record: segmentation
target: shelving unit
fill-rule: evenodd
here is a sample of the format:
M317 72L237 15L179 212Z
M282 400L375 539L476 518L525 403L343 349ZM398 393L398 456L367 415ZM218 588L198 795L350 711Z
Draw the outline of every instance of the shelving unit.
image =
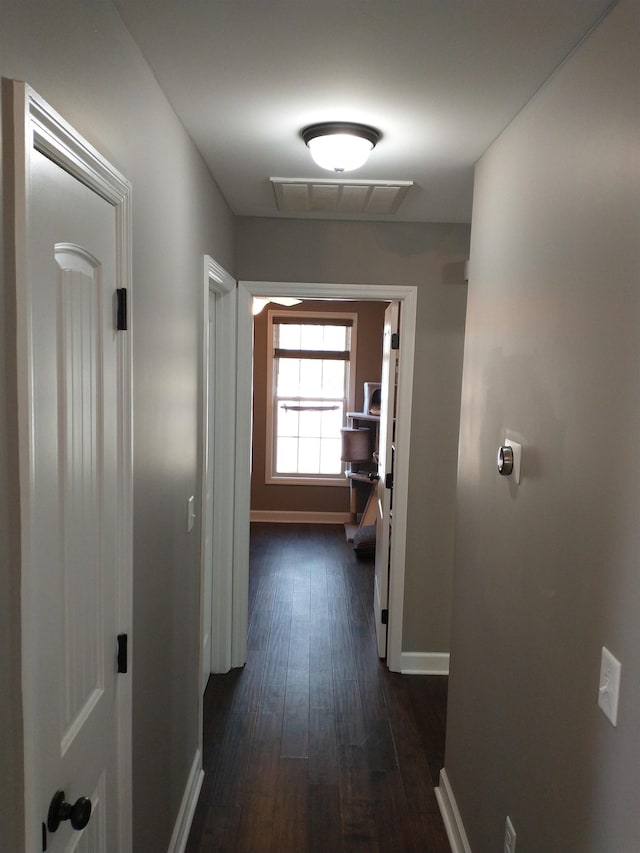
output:
M347 412L347 417L351 426L355 428L365 428L371 431L371 458L369 462L350 462L345 475L349 481L350 489L350 508L351 524L345 525L348 542L352 540L358 528L375 523L376 515L375 498L377 487L377 457L379 416L362 412ZM359 523L357 517L357 492L358 484L368 487L367 501Z

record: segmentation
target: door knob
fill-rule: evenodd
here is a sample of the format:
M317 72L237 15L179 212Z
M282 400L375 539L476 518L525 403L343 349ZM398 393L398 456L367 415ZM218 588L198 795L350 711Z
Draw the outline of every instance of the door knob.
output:
M503 445L498 449L497 460L498 473L503 476L508 476L512 473L514 465L514 455L512 447L508 445Z
M86 797L79 797L73 805L65 801L65 794L63 790L58 790L52 799L49 808L47 819L47 829L52 833L56 831L62 821L69 820L74 830L81 830L85 828L89 821L92 807L90 799Z

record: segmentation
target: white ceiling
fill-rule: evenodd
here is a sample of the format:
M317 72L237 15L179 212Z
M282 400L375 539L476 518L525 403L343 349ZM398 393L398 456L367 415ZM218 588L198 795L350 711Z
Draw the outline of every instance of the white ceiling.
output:
M393 216L360 215L356 218L454 222L470 221L474 163L611 4L611 0L180 0L115 0L119 12L205 160L232 210L242 216L279 216L270 178L331 178L331 174L314 165L298 133L306 125L323 121L345 120L374 125L384 134L366 166L350 175L359 180L414 181L414 185ZM301 214L305 216L350 218L344 213Z

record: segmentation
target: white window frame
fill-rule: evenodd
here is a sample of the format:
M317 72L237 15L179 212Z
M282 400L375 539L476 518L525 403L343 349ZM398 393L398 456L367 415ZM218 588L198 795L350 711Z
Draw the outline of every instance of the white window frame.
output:
M274 395L275 391L274 370L275 361L273 349L273 326L279 317L290 317L294 316L302 321L315 320L329 323L333 320L347 320L351 322L350 356L348 363L349 375L343 426L347 424L346 412L352 410L355 398L356 361L357 353L357 312L309 311L286 312L281 310L272 309L267 312L267 370L265 460L265 483L272 485L307 485L317 486L348 487L349 483L345 475L344 462L340 474L335 476L317 475L302 475L290 474L280 475L275 472L274 420L275 414Z

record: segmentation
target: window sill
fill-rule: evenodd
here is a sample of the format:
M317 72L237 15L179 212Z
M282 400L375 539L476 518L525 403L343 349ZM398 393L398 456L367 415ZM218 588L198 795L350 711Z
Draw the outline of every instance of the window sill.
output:
M318 477L284 476L272 476L265 479L265 485L303 486L317 486L348 487L349 483L344 474L334 478Z

